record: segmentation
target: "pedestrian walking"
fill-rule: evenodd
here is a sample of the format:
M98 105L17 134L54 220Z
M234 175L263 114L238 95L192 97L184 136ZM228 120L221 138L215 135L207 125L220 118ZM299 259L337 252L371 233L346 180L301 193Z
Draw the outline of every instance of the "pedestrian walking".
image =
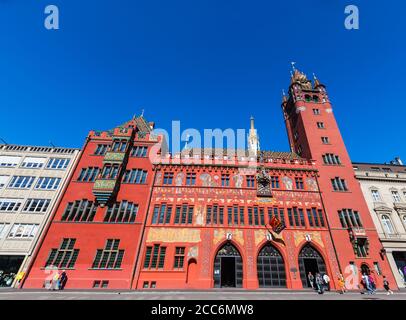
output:
M387 295L393 294L393 292L390 288L389 283L386 277L387 276L383 276L383 283L384 287L387 292Z
M315 280L317 288L319 294L323 294L324 292L323 280L322 276L318 273L317 272Z
M56 271L53 276L52 281L52 286L51 284L52 291L59 290L59 278L60 276L59 271Z
M308 274L308 279L310 283L312 289L315 289L314 282L314 276L310 271Z
M345 282L344 278L342 274L339 274L338 279L339 292L340 294L344 294L345 292Z
M369 284L371 289L371 293L374 294L376 290L376 286L375 281L371 274L368 275Z
M330 291L330 277L326 274L323 275L323 280L326 286L326 290L329 291Z
M362 294L366 293L369 294L371 293L371 288L369 283L369 279L367 275L365 274L367 273L363 273L361 281L361 284L364 289L361 293Z
M59 277L59 288L57 289L62 290L63 290L67 281L67 277L66 270L63 270Z

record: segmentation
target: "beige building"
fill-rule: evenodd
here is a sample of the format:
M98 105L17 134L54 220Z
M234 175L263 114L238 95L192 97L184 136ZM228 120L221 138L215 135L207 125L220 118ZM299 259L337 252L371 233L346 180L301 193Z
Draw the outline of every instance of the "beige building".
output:
M55 205L62 193L66 183L73 169L80 152L80 149L10 145L0 145L0 287L14 286L28 266L35 247Z
M381 252L382 256L387 258L390 264L399 288L406 288L406 168L398 157L388 164L353 163L357 179L360 183L371 214L385 251Z

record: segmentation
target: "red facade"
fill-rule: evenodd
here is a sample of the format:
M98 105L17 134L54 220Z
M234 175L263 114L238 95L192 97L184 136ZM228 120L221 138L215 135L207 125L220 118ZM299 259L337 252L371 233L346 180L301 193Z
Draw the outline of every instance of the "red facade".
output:
M309 272L329 275L335 289L340 272L350 278L350 269L357 274L369 267L382 288L382 274L386 275L391 283L395 283L386 259L380 254L381 246L359 186L355 178L349 157L335 121L325 87L316 81L314 85L296 70L290 88L289 98L284 98L283 107L292 152L260 152L255 158L248 150L231 155L225 150L200 150L188 149L177 155L160 154L156 157L149 156L157 140L151 133L153 125L138 117L111 131L99 133L90 132L73 176L43 237L23 284L24 288L41 288L51 273L50 266L66 270L68 275L66 288L157 289L204 289L221 287L302 289L309 286L307 276ZM280 234L276 233L268 224L274 216L287 226Z

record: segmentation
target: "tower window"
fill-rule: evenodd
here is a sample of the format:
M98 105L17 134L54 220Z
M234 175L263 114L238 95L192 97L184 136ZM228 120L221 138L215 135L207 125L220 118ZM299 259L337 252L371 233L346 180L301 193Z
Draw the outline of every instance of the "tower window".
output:
M320 114L320 109L313 109L313 114L316 115L320 115L321 113Z
M339 216L341 224L343 228L357 227L359 228L363 226L359 216L359 213L356 211L351 210L353 209L343 209L338 211Z
M321 137L322 143L325 144L330 144L329 138L327 137Z
M322 156L324 164L333 165L341 165L341 161L339 156L329 153L327 153Z
M320 129L325 129L325 126L323 122L317 122L317 127Z
M348 189L346 183L344 179L339 179L341 178L337 177L333 179L331 179L331 180L334 191L348 191Z

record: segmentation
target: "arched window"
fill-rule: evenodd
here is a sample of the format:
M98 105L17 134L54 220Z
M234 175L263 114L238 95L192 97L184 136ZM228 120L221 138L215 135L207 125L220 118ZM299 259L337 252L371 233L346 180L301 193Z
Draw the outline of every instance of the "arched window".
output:
M285 266L283 258L278 250L273 246L268 244L262 248L258 255L257 262L257 270L259 285L260 288L267 287L286 287L286 277Z
M372 197L374 202L378 202L381 201L381 197L379 191L376 189L372 189L371 192Z
M314 102L319 102L319 97L316 95L314 95L313 98Z
M381 218L382 223L384 230L387 234L394 234L395 232L393 225L389 216L387 215L382 215Z
M402 220L405 227L406 229L406 214L402 216Z

